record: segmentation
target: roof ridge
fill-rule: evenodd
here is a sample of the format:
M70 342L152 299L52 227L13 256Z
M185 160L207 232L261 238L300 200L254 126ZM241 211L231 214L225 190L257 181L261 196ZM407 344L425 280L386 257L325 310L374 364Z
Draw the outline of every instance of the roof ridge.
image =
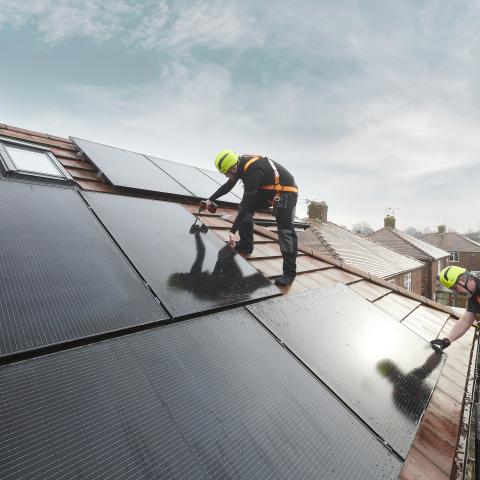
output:
M345 260L336 250L326 239L319 230L318 227L312 227L312 222L310 222L310 227L317 238L321 239L320 240L324 245L332 254L331 256L342 262L345 262ZM329 222L324 222L313 220L313 222L317 224L321 223L322 224L327 223Z

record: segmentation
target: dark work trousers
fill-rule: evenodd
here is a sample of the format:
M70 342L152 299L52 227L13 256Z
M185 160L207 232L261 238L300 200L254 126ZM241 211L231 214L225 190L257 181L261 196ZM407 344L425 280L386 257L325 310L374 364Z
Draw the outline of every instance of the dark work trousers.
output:
M298 197L298 194L293 192L284 192L281 195L276 208L275 215L277 223L279 244L283 259L283 273L290 276L294 277L296 273L296 262L298 241L294 226L295 211ZM246 215L239 226L239 232L240 240L237 245L237 247L247 251L253 251L253 219L254 211L264 209L269 207L269 203L258 194L254 204L253 210Z

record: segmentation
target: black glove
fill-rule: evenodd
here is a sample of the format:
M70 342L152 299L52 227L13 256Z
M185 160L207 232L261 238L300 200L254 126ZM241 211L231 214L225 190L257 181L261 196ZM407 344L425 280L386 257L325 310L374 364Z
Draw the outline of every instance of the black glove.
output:
M435 339L429 342L434 350L440 353L442 353L444 349L446 349L451 343L449 339L445 337L446 338L440 339Z

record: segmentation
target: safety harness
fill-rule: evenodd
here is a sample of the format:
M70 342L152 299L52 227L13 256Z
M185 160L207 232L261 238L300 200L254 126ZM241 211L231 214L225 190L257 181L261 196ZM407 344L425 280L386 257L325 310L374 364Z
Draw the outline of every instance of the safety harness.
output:
M251 165L258 160L265 158L267 159L274 173L274 185L261 185L259 188L263 190L274 190L275 192L273 199L272 204L279 201L280 196L282 192L298 192L298 188L294 186L286 186L280 184L280 176L276 167L273 161L267 157L256 155L249 159L244 166L243 171L246 172Z

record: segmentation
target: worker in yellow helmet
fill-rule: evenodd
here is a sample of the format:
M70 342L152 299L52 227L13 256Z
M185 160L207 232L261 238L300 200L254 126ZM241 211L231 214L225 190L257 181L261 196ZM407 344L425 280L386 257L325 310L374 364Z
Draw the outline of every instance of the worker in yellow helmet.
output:
M469 295L466 312L463 315L455 324L449 333L448 336L442 339L435 339L430 342L433 348L437 351L441 352L450 345L450 343L458 339L466 332L476 319L476 314L480 313L480 278L473 275L464 268L457 266L448 266L439 273L439 280L442 285L456 293Z
M228 244L233 248L246 254L253 253L253 212L272 206L278 227L278 238L283 260L283 275L274 281L279 286L288 286L294 281L296 274L297 236L294 227L295 210L298 197L298 190L294 178L287 169L264 155L238 155L232 150L222 150L216 157L215 164L218 171L227 177L228 181L217 190L207 201L202 203L201 207L209 209L210 205L217 199L231 191L238 181L242 180L244 187L244 193L237 216L230 231ZM236 234L238 230L240 241L236 243Z

